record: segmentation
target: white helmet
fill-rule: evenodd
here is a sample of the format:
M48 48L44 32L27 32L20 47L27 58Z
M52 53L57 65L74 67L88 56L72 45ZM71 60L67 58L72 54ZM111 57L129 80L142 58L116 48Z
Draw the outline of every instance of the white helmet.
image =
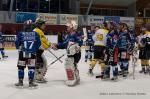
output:
M79 25L75 22L77 21L72 20L71 21L66 23L66 26L72 28L74 29L72 30L76 30L78 26Z
M26 21L25 20L24 24L29 25L33 23L31 19L30 19Z

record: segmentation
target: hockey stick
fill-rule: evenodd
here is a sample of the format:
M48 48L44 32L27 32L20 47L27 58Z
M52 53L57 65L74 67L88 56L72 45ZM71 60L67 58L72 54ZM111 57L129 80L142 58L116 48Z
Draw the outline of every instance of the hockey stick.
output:
M137 60L138 60L137 55L138 54L136 46L136 44L132 55L132 59L133 71L133 79L135 79L135 68Z
M83 41L85 42L87 38L87 32L86 28L83 28L84 37Z
M48 51L59 61L61 62L59 63L63 63L62 59L61 61L60 58L56 56L53 52L49 51L51 50L49 48Z
M64 54L62 55L59 57L57 57L59 58L55 60L48 65L46 66L49 67L59 60L66 55Z
M132 58L132 66L133 70L132 73L133 71L132 77L133 75L133 81L135 78L135 60L133 55Z

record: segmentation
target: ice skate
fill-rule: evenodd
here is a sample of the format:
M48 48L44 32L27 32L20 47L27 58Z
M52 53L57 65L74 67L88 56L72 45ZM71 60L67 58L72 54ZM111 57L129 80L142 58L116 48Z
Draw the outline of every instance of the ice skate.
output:
M111 81L117 82L118 81L118 77L116 76L115 76L111 78Z
M141 74L145 72L145 69L143 69L138 72L141 73Z
M34 83L29 83L29 87L37 87L38 85Z
M123 71L122 77L123 76L125 78L128 76L129 72L127 71Z
M93 76L94 75L93 70L94 69L89 69L88 73L86 73L90 76Z
M29 81L29 87L33 87L33 88L38 86L38 85L34 83L32 79L30 80Z
M47 82L46 78L41 78L43 79L36 79L35 82L40 83L47 83Z
M15 86L21 88L23 88L23 80L21 78L21 81L20 79L18 83L15 83Z
M9 57L5 55L1 57L3 58L4 59L5 59Z
M108 75L104 75L101 79L105 81L109 80L110 78L110 76Z
M118 75L123 75L123 71L122 70L118 72Z
M147 68L146 71L145 75L146 74L150 75L150 68Z
M97 78L103 78L104 75L99 75L97 76L95 77Z
M104 74L104 72L101 72L101 74L96 76L96 78L103 78Z
M80 82L80 78L78 69L76 69L73 71L69 69L67 69L66 72L67 72L67 76L68 80L65 82L67 86L74 86L79 84Z
M23 83L21 82L19 82L14 85L18 87L20 86L21 88L23 85Z
M141 68L143 69L138 72L142 74L143 72L143 74L147 74L146 68L144 67Z
M65 82L67 86L73 87L74 86L75 86L79 83L78 80L74 79L76 80L68 80Z

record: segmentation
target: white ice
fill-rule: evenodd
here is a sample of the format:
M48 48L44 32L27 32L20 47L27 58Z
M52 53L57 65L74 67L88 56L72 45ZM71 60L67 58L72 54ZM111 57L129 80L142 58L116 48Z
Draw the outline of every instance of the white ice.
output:
M119 77L119 82L103 81L94 77L99 74L100 74L100 67L97 65L94 70L94 72L95 76L91 77L87 75L88 67L89 67L88 63L84 63L84 52L83 50L82 58L79 64L78 65L80 71L81 81L80 85L78 85L74 87L69 87L65 85L64 81L66 80L66 76L64 68L64 65L62 64L58 61L54 64L49 67L48 72L46 76L48 83L46 84L39 84L39 85L38 89L32 89L26 88L22 89L18 89L13 85L18 81L17 76L17 66L16 68L17 63L17 59L18 55L16 50L12 50L10 51L6 51L6 53L9 57L8 59L0 61L0 99L134 99L150 99L150 77L149 75L139 74L138 72L140 69L140 65L136 66L135 80L133 80L132 75L132 66L130 66L130 73L128 78L126 79ZM52 63L51 62L56 59L50 53L46 52L45 54L49 63ZM63 50L59 50L53 53L55 53L58 57L66 52ZM28 86L28 82L27 69L26 70L25 80L24 82L25 86ZM64 61L65 57L61 59Z

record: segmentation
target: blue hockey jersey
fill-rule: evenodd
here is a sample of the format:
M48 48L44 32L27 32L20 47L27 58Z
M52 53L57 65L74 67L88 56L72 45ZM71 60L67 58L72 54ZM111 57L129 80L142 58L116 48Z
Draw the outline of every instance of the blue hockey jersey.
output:
M83 34L79 32L79 33L76 34L78 42L80 46L83 45L83 38L84 38Z
M35 54L37 50L38 50L41 45L41 42L39 37L37 33L35 32L22 32L18 33L16 41L16 48L20 50L21 51L23 51L29 53Z
M91 32L88 32L87 34L87 38L86 43L87 45L92 46L94 44L93 35L95 33Z
M119 44L119 49L124 50L128 50L128 48L130 45L134 45L134 40L129 33L130 32L120 32L119 35L119 42L118 46Z
M108 33L106 37L107 37L106 46L107 49L111 49L114 50L117 46L118 48L118 32L116 31L110 31L112 32Z
M80 47L82 45L80 40L76 34L69 34L63 42L59 43L58 44L58 48L63 49L67 48L68 44L69 41L74 42L79 44Z

